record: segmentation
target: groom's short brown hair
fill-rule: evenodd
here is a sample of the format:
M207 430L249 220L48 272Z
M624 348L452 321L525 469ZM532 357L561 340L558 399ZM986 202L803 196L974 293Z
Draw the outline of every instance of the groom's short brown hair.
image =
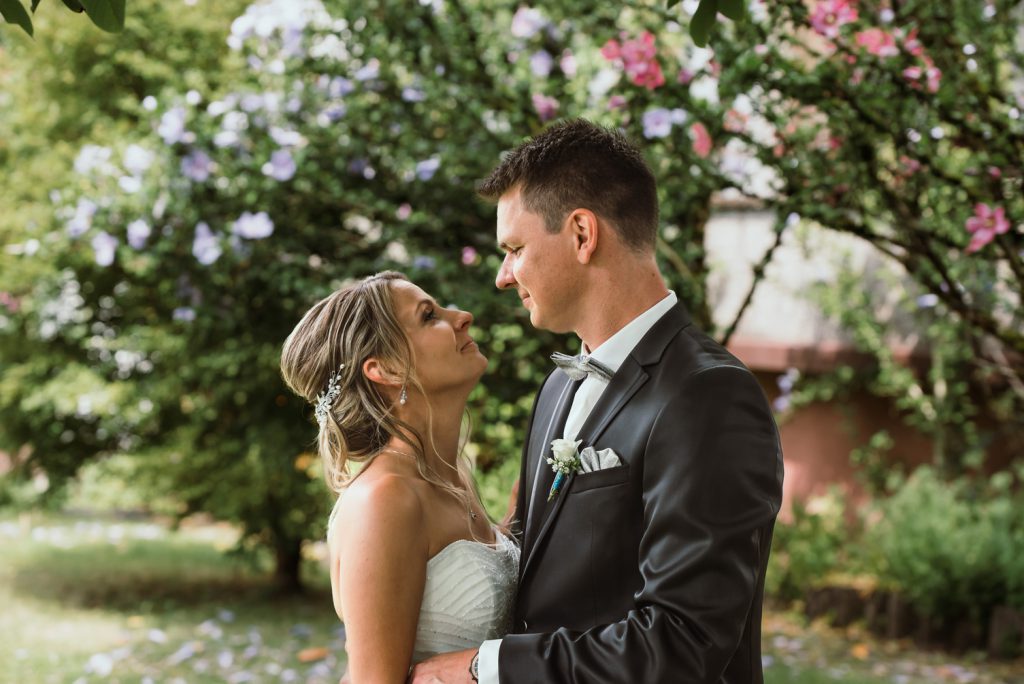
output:
M576 208L587 208L611 223L625 244L637 251L653 250L656 242L658 219L658 200L654 175L637 147L621 133L582 119L575 119L555 124L511 150L478 186L478 194L493 202L515 188L520 187L525 208L542 216L548 231L558 233L566 215Z

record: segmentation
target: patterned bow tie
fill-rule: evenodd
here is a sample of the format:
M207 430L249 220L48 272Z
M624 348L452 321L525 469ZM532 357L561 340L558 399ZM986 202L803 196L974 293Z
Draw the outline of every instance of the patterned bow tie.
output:
M556 352L550 357L556 366L568 375L571 380L575 381L583 379L589 374L593 374L607 381L611 380L613 373L611 369L592 358L580 356L572 356Z

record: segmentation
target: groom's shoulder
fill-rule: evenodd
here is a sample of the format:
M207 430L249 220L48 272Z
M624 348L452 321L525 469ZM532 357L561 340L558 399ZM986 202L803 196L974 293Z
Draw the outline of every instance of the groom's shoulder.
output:
M691 323L680 329L667 345L662 360L662 365L665 370L677 378L682 379L712 371L721 371L727 369L739 370L745 373L751 373L744 363L721 344L695 324Z

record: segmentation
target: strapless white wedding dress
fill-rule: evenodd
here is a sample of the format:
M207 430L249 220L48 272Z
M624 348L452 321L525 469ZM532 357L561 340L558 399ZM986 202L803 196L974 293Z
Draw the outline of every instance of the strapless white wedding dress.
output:
M467 540L458 540L448 545L428 561L425 585L414 646L413 663L440 653L478 647L483 641L501 637L510 631L520 557L520 551L516 543L495 527L495 545Z

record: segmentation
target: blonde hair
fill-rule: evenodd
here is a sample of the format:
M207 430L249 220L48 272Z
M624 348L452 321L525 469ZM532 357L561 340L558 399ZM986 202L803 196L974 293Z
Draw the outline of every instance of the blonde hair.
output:
M403 384L413 387L426 397L415 375L415 355L394 307L393 283L397 281L411 282L403 273L386 270L342 288L313 305L287 338L282 348L281 369L286 384L297 394L312 404L327 387L332 373L337 371L339 391L319 429L318 446L328 488L340 495L394 438L411 447L420 477L454 496L468 508L479 500L461 444L455 466L462 487L451 484L427 467L425 437L395 414L392 399L382 393L376 384L364 375L361 368L367 359L374 358L388 371L403 376ZM352 464L365 466L353 474ZM432 415L427 397L428 417ZM428 434L426 439L433 443L433 436Z

